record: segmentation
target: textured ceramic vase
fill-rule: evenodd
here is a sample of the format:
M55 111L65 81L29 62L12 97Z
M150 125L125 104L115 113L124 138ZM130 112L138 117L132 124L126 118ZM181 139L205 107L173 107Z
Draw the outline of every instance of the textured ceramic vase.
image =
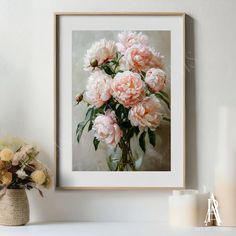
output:
M0 225L17 226L24 225L28 223L29 219L29 204L28 199L26 193L24 189L7 189L6 193L4 195L0 196Z

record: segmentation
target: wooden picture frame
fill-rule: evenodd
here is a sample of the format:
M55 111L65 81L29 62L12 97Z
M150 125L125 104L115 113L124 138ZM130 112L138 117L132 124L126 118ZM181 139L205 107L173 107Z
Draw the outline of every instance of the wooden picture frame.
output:
M54 60L55 100L55 163L56 176L55 179L57 189L128 189L162 189L185 188L185 13L159 12L97 12L93 13L89 12L59 12L54 14ZM70 86L64 86L71 78L71 62L65 66L64 59L71 60L71 36L67 36L75 30L87 31L85 30L114 30L111 27L112 21L115 26L115 30L148 30L169 30L171 33L171 79L176 72L174 82L176 89L171 89L171 93L177 102L171 102L171 117L176 117L171 126L171 171L143 171L132 173L117 173L105 171L72 171L72 153L69 140L68 129L70 117L65 121L63 110L69 103L62 104L63 98L61 97L64 92L64 88L67 87L67 93ZM130 23L126 25L120 23L124 18L128 19ZM145 17L146 26L139 21ZM107 181L108 177L112 180ZM72 110L68 109L68 113Z

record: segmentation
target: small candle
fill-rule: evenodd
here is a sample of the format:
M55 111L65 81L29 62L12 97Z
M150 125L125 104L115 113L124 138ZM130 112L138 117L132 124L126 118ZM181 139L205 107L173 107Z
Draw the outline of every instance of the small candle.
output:
M171 226L185 227L190 226L195 227L199 226L203 226L207 211L207 204L208 204L207 200L211 194L207 193L200 193L196 190L179 190L181 191L174 190L172 196L169 196L169 222Z

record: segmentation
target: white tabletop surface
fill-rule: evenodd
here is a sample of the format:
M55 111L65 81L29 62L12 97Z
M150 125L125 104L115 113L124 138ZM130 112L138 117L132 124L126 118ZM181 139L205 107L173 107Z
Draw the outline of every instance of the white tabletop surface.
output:
M136 236L190 236L200 236L204 235L209 236L236 236L236 228L215 227L189 228L172 228L168 226L162 225L157 225L157 223L141 223L143 222L135 223L87 223L83 222L79 223L71 223L59 222L57 223L32 223L25 226L16 227L12 227L0 226L0 236L40 236L71 236L75 235L84 236Z

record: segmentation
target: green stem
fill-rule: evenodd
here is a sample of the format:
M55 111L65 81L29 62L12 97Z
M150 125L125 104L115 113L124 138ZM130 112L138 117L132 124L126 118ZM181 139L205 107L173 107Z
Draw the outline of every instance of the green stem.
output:
M164 117L163 116L163 120L170 122L172 120L170 118Z
M133 157L132 150L131 152L130 140L128 139L126 140L122 140L119 145L122 151L122 155L120 160L118 164L117 163L116 171L120 171L129 170L129 166L132 170L133 171L135 171L135 167Z

